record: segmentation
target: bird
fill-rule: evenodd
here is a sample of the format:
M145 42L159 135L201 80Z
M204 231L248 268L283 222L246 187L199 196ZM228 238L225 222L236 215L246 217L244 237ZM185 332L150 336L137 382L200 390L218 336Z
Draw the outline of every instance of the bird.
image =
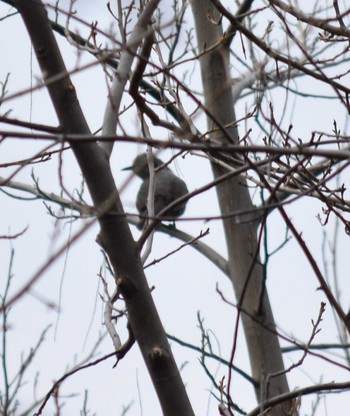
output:
M155 157L154 158L155 177L154 190L154 215L156 216L166 207L177 199L188 194L188 189L184 181L178 177L171 171L169 167L164 165L163 161ZM146 153L142 153L135 158L132 165L123 169L124 170L131 170L142 179L142 183L138 192L136 199L136 207L140 215L140 220L138 226L139 229L143 229L146 223L148 214L147 205L148 193L150 182L150 175L147 155ZM167 211L166 216L176 218L180 216L185 212L187 201L187 199L177 205L168 212Z

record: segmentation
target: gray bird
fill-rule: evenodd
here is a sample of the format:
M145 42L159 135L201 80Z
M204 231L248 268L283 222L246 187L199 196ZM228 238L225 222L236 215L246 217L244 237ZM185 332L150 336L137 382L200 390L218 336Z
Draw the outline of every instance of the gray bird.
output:
M160 168L164 163L158 158L154 158L155 175L154 208L155 216L166 207L177 199L189 193L185 182L176 176L167 166ZM143 228L148 214L147 207L147 199L150 179L148 162L146 152L136 157L132 165L122 170L131 170L143 180L136 199L136 205L137 209L140 214L140 221L138 225L139 230ZM165 216L176 218L182 215L185 211L187 200L186 200L170 210Z

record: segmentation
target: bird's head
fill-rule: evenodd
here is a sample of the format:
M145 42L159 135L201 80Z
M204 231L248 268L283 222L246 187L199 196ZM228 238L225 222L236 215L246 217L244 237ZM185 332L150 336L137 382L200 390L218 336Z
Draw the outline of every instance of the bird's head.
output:
M141 153L143 154L138 155L133 162L133 164L129 167L122 169L124 171L128 170L132 170L136 175L143 179L145 179L149 177L149 170L147 154L145 153ZM163 165L163 162L159 159L154 157L154 167L157 168Z

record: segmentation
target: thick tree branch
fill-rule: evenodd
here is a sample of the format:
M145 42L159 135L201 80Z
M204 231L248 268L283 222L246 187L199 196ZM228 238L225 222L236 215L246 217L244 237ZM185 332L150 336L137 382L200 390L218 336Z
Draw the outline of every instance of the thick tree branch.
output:
M117 283L126 303L130 325L140 348L149 371L163 411L165 415L179 414L192 416L193 412L153 301L141 264L138 247L132 237L114 181L108 161L105 155L96 143L80 143L72 141L70 143L87 183L94 204L101 229L101 239L114 269ZM16 0L14 3L25 23L30 37L63 133L78 134L90 134L89 128L82 112L72 83L69 77L48 20L46 11L40 0Z
M103 122L102 135L113 135L116 131L119 109L125 86L129 78L133 61L137 51L143 40L147 36L149 31L153 30L150 24L152 16L160 0L149 0L146 4L128 40L126 45L123 45L123 49L120 58L117 71L116 71L112 85L110 89ZM105 149L109 158L112 151L113 142L105 143Z

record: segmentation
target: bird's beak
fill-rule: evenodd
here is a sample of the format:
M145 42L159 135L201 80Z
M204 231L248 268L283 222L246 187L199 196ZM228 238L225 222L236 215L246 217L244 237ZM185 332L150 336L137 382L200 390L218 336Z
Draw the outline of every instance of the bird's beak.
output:
M127 167L124 168L120 170L124 171L127 171L132 170L133 167L131 166Z

